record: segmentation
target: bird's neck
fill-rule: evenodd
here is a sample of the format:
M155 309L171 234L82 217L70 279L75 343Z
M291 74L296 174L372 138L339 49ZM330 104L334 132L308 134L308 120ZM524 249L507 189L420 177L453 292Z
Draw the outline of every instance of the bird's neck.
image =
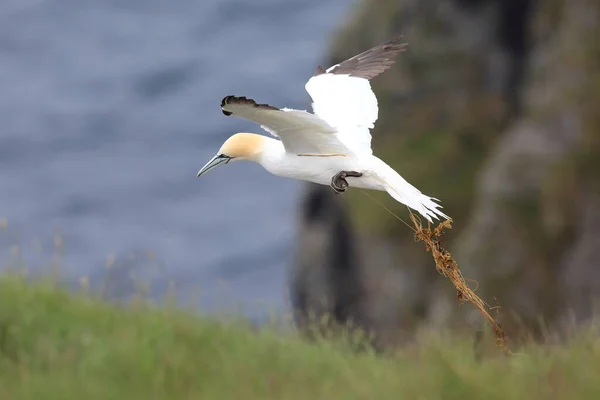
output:
M264 137L263 148L260 154L258 154L253 161L258 163L268 170L271 170L273 166L277 164L285 155L285 149L283 145L280 140L275 139L267 137Z

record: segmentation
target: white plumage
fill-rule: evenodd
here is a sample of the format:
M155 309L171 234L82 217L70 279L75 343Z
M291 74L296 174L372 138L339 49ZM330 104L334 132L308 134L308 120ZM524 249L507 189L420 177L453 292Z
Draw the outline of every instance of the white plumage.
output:
M354 152L358 154L372 154L371 145L371 136L370 131L378 117L378 108L377 99L371 88L370 83L367 79L345 75L340 75L325 73L311 78L305 86L307 91L313 100L312 106L315 114L339 132L338 139Z
M316 74L307 81L305 88L312 99L313 113L285 108L281 109L265 104L257 104L254 100L244 97L228 96L224 98L221 105L224 114L240 117L254 122L279 140L256 134L240 133L231 136L223 145L217 154L198 173L198 177L219 165L238 160L248 160L258 162L268 171L276 175L332 186L336 192L344 191L347 186L386 191L396 200L418 211L429 221L437 217L450 218L438 209L442 207L410 184L388 165L373 154L371 147L371 130L378 117L378 107L377 100L369 81L390 67L394 61L393 57L405 48L405 44L400 42L400 38L395 38L325 70L319 67ZM348 175L337 175L345 170Z

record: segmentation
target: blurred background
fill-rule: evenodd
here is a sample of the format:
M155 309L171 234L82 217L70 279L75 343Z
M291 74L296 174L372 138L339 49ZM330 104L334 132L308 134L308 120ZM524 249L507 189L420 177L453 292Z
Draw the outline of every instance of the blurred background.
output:
M76 284L80 277L88 277L92 284L110 279L108 289L112 298L126 298L136 291L135 281L150 282L151 292L160 297L172 282L181 300L197 302L209 311L221 303L253 303L247 311L257 318L269 309L281 310L285 305L287 276L296 226L299 183L275 178L255 165L239 164L198 180L195 175L229 135L240 130L261 131L251 123L222 116L219 102L227 94L245 95L289 107L306 108L309 100L303 86L325 54L333 30L343 21L354 3L350 0L294 1L118 0L114 1L46 0L7 0L0 3L0 215L10 224L2 240L4 257L11 257L11 247L15 244L32 271L45 270L59 246L61 274Z
M410 45L389 71L372 81L381 108L374 132L373 151L426 194L438 198L455 223L445 241L464 274L490 306L499 306L496 315L509 335L540 334L542 325L557 329L591 318L600 287L600 175L600 4L591 0L376 0L141 1L5 0L0 4L0 184L1 250L7 266L25 263L33 273L56 263L64 277L75 285L81 277L105 284L110 297L120 299L133 295L138 280L148 281L155 297L175 286L178 298L210 312L223 303L242 305L244 314L257 321L292 308L301 328L310 314L332 314L338 323L354 322L374 332L377 345L386 346L406 340L421 326L456 327L482 324L469 305L459 307L451 284L436 272L430 255L413 238L411 231L358 190L336 197L330 188L273 177L254 164L236 164L197 179L195 174L233 131L261 131L256 125L221 115L219 104L224 95L243 95L281 107L311 108L303 85L319 64L329 66L401 33ZM407 209L382 193L372 193L377 200L407 220Z

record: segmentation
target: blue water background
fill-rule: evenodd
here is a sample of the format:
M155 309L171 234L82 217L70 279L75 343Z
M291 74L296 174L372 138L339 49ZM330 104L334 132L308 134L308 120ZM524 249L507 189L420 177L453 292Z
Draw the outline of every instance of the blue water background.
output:
M355 1L348 0L3 0L0 4L0 214L9 224L0 234L0 253L5 265L16 262L18 252L32 272L47 271L54 259L64 277L74 283L84 276L94 284L109 281L107 293L114 298L126 298L137 290L134 282L149 281L152 294L161 295L173 284L181 301L195 302L207 311L240 302L250 316L286 308L288 268L293 257L301 184L269 175L260 166L238 162L196 179L197 170L210 158L227 136L236 131L261 131L251 123L223 116L219 106L223 95L243 95L278 106L306 109L310 102L303 85L324 58L332 31L343 21Z

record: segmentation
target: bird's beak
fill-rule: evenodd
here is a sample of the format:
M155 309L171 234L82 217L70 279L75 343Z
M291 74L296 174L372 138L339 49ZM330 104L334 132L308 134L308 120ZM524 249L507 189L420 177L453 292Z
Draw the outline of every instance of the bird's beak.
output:
M228 163L232 158L223 154L217 154L204 166L200 169L197 175L197 177L199 177L204 174L205 174L212 169L220 165L223 165Z

